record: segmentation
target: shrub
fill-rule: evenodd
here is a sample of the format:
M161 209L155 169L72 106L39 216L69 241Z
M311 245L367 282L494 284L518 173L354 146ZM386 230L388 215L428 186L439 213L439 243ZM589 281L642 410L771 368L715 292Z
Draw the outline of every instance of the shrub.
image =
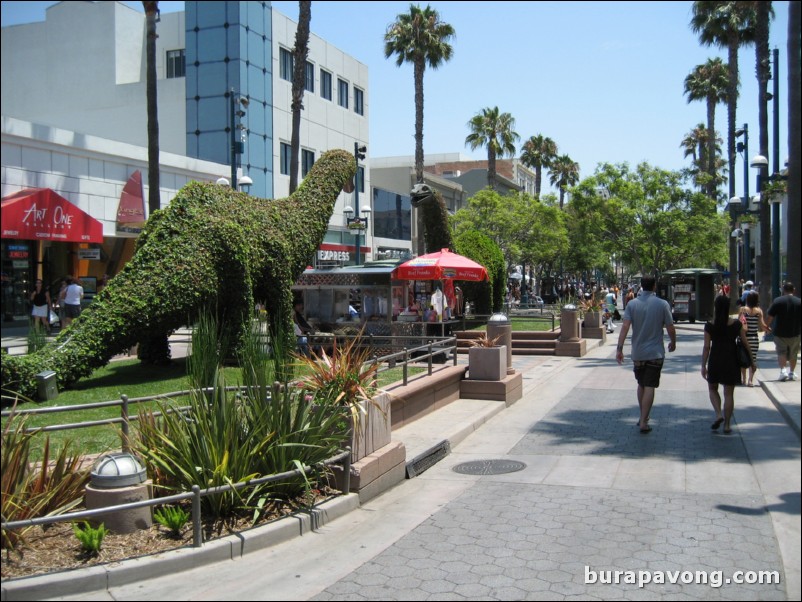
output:
M465 282L461 285L466 298L476 302L475 311L480 314L488 314L502 309L504 301L504 294L506 287L506 278L504 256L497 244L484 234L472 231L461 234L455 238L455 249L457 253L469 258L486 267L490 278L490 282Z
M303 394L300 389L286 386L275 386L269 398L265 393L276 369L260 355L253 356L256 344L244 344L241 356L242 368L249 384L239 392L226 391L222 370L218 367L214 372L211 389L206 393L193 389L187 414L169 413L167 404L160 404L164 415L157 419L151 412L143 412L136 448L145 460L156 483L168 491L187 491L195 484L203 489L241 482L306 466L313 466L336 454L345 439L344 414L341 408ZM233 491L202 497L203 510L213 516L224 518L242 511L252 512L257 519L270 499L295 497L307 488L306 480L300 477L292 481L253 487L243 494ZM277 346L273 349L271 359L274 366L281 362Z
M103 540L108 532L103 522L96 528L91 526L88 522L84 521L80 527L79 524L73 524L73 531L80 543L83 552L89 556L97 556L101 548Z
M178 506L167 506L156 510L153 515L155 520L170 531L170 535L177 538L183 528L189 520L191 516L189 512Z
M70 452L71 443L65 443L51 461L50 437L45 439L42 461L34 466L30 461L32 440L41 434L25 432L24 421L12 418L5 426L2 438L2 517L8 521L22 520L66 512L83 502L84 489L89 477L89 467L82 468L84 456ZM13 550L28 529L2 532L2 547Z

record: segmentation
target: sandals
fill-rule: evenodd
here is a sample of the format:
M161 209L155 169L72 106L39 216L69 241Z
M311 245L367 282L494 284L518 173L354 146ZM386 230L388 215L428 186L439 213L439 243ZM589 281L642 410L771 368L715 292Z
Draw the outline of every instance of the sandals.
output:
M723 416L722 418L717 418L711 425L711 429L713 430L717 430L721 425L724 421L724 420Z
M652 431L652 427L651 427L647 425L647 426L640 428L640 433L642 434L646 434Z

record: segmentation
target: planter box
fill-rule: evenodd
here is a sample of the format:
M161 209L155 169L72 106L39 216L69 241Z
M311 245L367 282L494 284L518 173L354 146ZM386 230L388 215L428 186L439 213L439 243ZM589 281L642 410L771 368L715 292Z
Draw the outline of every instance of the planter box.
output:
M585 313L584 324L585 329L592 328L602 328L602 313L599 311L589 311Z
M380 392L375 395L372 402L361 402L364 412L360 414L358 428L354 430L352 437L352 462L356 462L389 444L391 440L391 403L388 393Z
M496 347L473 347L469 349L469 362L468 379L473 380L498 381L507 376L507 356L506 345Z

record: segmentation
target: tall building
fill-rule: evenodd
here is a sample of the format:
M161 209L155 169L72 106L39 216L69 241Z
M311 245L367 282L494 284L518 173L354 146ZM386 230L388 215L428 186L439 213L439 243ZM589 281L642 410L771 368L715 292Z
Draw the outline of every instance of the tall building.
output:
M4 226L2 245L3 301L11 300L17 315L36 276L52 283L67 273L90 279L113 274L132 252L135 229L120 227L117 217L123 190L138 170L143 184L137 194L147 200L146 16L120 2L60 2L48 8L45 21L2 28L2 198L28 188L51 189L102 226L102 240L89 243L14 238L21 230ZM288 194L291 128L291 71L296 22L273 10L270 2L208 2L185 2L185 12L158 15L157 68L161 205L166 206L177 191L190 180L216 181L233 175L241 183L244 176L251 178L250 194L273 199ZM300 174L301 178L325 150L366 145L369 135L368 67L311 33L300 138ZM356 249L342 209L353 203L353 194L340 194L322 250L335 250L343 263L353 263ZM361 166L359 191L370 190L369 173ZM363 258L372 248L364 236Z

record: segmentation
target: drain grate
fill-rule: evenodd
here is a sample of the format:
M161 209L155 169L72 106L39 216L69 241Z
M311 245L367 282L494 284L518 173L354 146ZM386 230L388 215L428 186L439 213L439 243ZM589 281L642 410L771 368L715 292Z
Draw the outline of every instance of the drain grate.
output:
M515 472L522 470L526 467L526 463L512 460L497 459L493 460L479 460L461 463L453 467L453 471L461 474L470 475L492 475L505 474Z
M447 456L450 452L450 444L448 440L443 440L437 445L415 458L406 465L406 479L414 478Z

